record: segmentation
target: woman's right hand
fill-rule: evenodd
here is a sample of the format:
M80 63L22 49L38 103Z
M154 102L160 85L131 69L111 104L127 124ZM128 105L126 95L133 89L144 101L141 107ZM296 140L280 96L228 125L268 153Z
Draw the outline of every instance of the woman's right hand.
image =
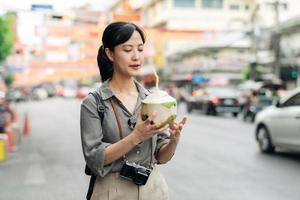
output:
M165 127L160 128L153 122L156 115L155 113L154 113L148 117L145 121L142 121L141 116L141 114L139 113L136 125L132 133L132 135L138 143L142 142L152 137L156 134L162 132L168 128L169 126L170 125L163 126Z

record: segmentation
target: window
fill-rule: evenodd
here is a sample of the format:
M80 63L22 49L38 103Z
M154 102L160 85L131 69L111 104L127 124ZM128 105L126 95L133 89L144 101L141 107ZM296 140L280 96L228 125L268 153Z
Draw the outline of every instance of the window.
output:
M194 8L195 6L195 0L174 0L174 7L179 8Z
M285 107L288 106L300 106L300 93L298 94L297 94L285 102L283 106Z
M223 0L202 0L202 7L204 8L208 8L219 9L223 8Z
M240 5L235 4L231 4L229 8L231 9L229 10L239 10L240 9Z

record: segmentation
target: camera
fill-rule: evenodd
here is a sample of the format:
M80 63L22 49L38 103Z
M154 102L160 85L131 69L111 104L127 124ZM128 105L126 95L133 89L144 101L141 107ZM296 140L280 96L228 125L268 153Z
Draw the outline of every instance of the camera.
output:
M145 167L137 164L133 162L126 161L122 167L120 172L120 176L131 181L137 185L140 186L140 185L144 185L146 184L151 172L151 169Z
M135 116L131 116L128 120L128 125L131 129L135 129L134 128L137 122L137 120Z

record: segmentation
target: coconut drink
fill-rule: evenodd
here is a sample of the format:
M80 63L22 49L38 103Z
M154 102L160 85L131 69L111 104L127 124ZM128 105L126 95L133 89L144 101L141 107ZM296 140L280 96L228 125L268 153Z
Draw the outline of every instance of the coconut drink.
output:
M150 115L154 113L156 114L154 119L153 120L154 124L161 128L162 127L168 124L172 124L174 121L176 117L177 113L177 103L176 99L170 96L167 92L160 90L156 89L156 90L145 98L142 102L142 106L141 110L142 120L146 120Z
M141 112L142 120L145 121L148 117L154 113L156 114L154 119L153 120L154 124L158 126L159 128L163 127L168 124L172 124L174 121L176 117L177 113L177 103L176 99L171 96L166 92L158 88L159 78L155 70L154 69L154 74L156 78L156 88L153 93L152 93L145 98L142 102Z

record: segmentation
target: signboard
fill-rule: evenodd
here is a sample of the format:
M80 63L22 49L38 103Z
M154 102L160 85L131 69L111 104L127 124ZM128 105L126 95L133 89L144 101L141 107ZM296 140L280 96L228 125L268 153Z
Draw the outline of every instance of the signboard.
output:
M53 5L49 4L32 4L31 7L32 12L33 11L42 10L53 10Z

